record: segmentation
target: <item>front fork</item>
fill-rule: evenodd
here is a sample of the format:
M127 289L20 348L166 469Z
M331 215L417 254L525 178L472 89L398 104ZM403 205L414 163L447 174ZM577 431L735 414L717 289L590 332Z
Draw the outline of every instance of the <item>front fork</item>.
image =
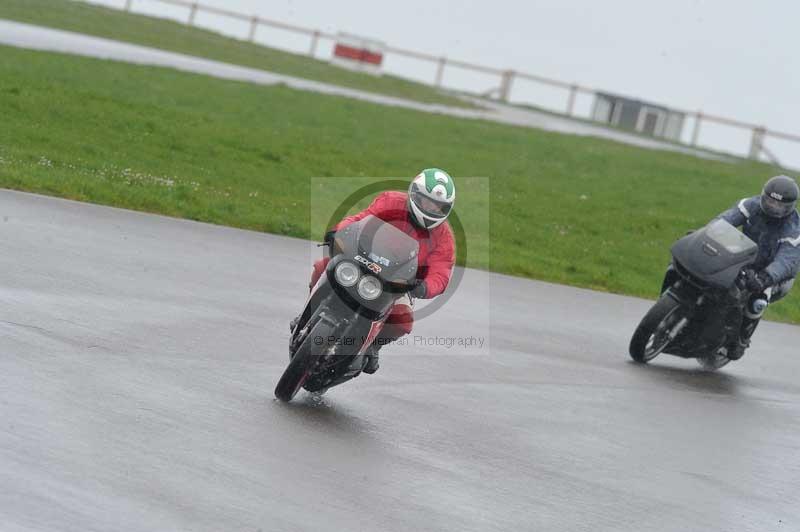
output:
M671 329L668 334L670 343L672 343L686 328L696 316L698 309L701 309L706 300L706 295L702 292L689 285L683 280L673 271L672 283L665 287L661 297L670 297L679 304L683 314L681 318Z
M676 301L684 307L690 316L694 314L695 310L703 305L706 299L705 295L702 291L695 289L679 278L678 278L662 291L662 296L670 297Z

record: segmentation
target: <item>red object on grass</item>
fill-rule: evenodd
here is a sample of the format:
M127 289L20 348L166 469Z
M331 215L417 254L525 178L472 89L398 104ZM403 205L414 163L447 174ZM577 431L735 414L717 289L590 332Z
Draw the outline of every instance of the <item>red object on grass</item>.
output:
M383 57L383 53L374 52L364 49L337 43L334 49L334 56L379 66L382 64Z

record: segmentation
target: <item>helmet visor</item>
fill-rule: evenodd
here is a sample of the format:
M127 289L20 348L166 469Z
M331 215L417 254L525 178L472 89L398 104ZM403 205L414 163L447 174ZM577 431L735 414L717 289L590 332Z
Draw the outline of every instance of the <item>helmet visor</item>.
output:
M787 216L795 210L796 205L796 201L784 202L770 196L766 194L762 194L761 201L761 207L765 214L774 218L782 218Z
M452 207L452 203L442 201L438 201L425 194L422 193L417 186L412 186L410 192L410 199L424 214L433 218L444 218L448 216Z

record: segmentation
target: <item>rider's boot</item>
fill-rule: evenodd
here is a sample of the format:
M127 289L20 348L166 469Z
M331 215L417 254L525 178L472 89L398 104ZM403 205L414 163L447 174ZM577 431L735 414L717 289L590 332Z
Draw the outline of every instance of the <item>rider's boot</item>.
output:
M374 374L379 368L379 351L382 345L377 342L373 342L367 349L364 356L367 360L366 364L362 371L368 374Z
M738 340L734 345L732 349L728 354L728 358L732 360L737 360L741 358L746 350L750 345L750 340L761 318L752 318L745 316L743 319Z

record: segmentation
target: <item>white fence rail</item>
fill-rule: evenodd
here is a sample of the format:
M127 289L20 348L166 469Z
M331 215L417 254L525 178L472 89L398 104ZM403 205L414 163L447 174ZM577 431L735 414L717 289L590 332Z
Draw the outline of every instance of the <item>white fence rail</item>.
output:
M497 87L485 92L485 96L495 97L505 103L510 100L514 82L518 79L529 81L564 91L564 107L555 111L566 116L575 116L575 102L579 94L595 95L596 90L576 83L566 82L533 74L468 62L387 45L384 51L387 55L392 54L434 64L436 73L430 83L434 87L445 88L444 80L446 69L451 67L497 76ZM158 3L187 8L186 25L195 25L197 13L203 12L249 23L246 40L254 43L260 27L270 27L304 35L309 38L308 55L315 58L321 40L336 41L336 35L319 30L290 24L253 15L248 15L188 0L124 0L123 10L131 12L138 3ZM733 128L749 130L751 140L747 152L739 152L751 159L759 160L763 157L772 164L781 165L776 157L765 145L765 141L771 138L800 143L800 135L776 131L764 126L697 111L682 110L670 107L671 110L683 113L694 122L688 146L703 147L700 137L703 123L711 123Z

